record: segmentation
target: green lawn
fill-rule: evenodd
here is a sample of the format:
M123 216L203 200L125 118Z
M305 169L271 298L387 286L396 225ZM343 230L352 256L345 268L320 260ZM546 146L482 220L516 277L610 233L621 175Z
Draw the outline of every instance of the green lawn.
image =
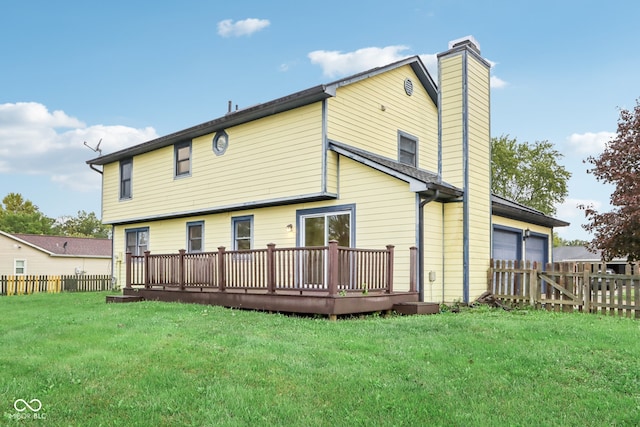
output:
M0 425L87 426L191 426L238 425L327 426L424 425L463 426L575 426L638 425L640 421L640 321L592 315L521 311L507 312L485 308L428 316L354 318L330 322L323 318L296 317L207 306L149 302L105 305L105 293L69 293L0 297ZM39 400L43 407L37 412L15 410L16 399Z

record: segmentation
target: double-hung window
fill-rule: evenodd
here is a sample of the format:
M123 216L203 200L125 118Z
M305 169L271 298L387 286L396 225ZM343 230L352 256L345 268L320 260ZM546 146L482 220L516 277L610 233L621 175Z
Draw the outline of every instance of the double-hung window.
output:
M145 228L130 229L125 231L126 241L126 252L130 253L136 256L142 256L148 249L149 230L146 226Z
M204 221L198 221L196 222L191 222L187 223L187 248L188 252L202 252L204 249L203 239L204 231Z
M233 248L235 250L250 250L253 245L253 215L245 216L232 218Z
M191 175L191 142L185 142L174 145L175 171L175 177L179 177Z
M120 199L130 199L132 196L132 158L127 159L120 161Z
M14 274L17 275L25 275L26 273L26 260L17 259L15 260L14 261Z
M407 134L403 132L398 132L398 161L401 163L416 167L417 167L418 147L418 142L417 138Z

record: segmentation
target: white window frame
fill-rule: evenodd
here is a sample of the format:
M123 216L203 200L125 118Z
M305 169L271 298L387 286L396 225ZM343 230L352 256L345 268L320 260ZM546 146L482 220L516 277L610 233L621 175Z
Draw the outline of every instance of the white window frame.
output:
M21 276L26 275L27 273L27 260L25 259L14 259L14 267L13 269L14 275ZM18 265L21 261L23 265L21 267L23 271L22 273L18 273L17 270L19 268Z

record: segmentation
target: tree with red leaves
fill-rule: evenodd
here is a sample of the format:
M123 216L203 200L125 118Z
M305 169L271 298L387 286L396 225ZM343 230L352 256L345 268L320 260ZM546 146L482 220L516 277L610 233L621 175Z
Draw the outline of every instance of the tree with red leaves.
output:
M616 137L607 143L604 151L597 157L590 156L585 162L592 164L593 168L587 171L595 176L598 181L613 184L615 188L609 199L614 209L610 212L601 213L595 210L593 206L579 206L584 210L589 223L582 226L588 231L594 233L594 238L588 246L592 249L601 249L603 260L610 260L616 257L626 258L630 262L640 259L640 99L633 110L621 109Z

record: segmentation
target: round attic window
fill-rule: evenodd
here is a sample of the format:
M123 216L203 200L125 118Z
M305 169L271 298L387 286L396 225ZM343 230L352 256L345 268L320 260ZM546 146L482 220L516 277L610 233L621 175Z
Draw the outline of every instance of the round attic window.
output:
M405 93L409 96L411 96L413 93L413 83L411 79L407 78L404 81L404 87Z
M218 132L217 132L213 140L213 150L215 154L219 156L225 153L228 146L229 140L228 134L223 130Z

